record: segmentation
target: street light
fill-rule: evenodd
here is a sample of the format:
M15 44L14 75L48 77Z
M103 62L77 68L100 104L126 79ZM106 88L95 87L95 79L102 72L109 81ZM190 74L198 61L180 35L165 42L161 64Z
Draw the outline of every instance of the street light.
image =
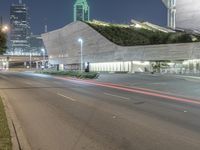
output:
M7 33L9 31L9 27L7 25L3 25L1 29L2 32Z
M83 72L83 41L80 37L78 40L78 41L81 45L81 72Z
M30 67L29 65L30 69L32 69L32 52L30 50L30 53L29 60L30 58L29 63Z
M43 53L43 66L45 66L45 49L43 47L41 50Z
M45 49L43 48L41 49L43 56L43 61L45 61Z

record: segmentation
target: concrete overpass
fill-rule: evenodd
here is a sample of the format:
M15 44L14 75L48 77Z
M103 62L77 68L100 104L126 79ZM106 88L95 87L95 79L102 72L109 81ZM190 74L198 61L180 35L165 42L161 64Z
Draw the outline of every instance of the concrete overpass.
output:
M6 55L0 55L0 69L7 69L11 67L11 68L14 67L14 68L19 67L23 67L25 68L26 66L30 66L30 63L33 67L37 68L45 62L49 61L47 56L22 56Z
M9 60L9 62L23 62L30 61L30 56L21 56L7 55L1 55L0 58L1 61L5 61ZM31 60L35 62L36 61L42 61L43 60L43 56L31 56Z

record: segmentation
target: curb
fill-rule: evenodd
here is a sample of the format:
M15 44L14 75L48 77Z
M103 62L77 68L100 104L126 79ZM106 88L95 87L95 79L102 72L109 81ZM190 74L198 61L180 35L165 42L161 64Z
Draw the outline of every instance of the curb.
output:
M12 107L8 101L5 97L1 91L1 96L2 100L5 110L8 122L8 125L10 130L12 146L12 150L31 150L30 144L28 142L27 138L26 138L24 133L23 132L22 126L21 126L19 121L16 116Z
M178 78L186 78L191 79L200 80L200 77L196 76L192 76L180 75L174 75Z

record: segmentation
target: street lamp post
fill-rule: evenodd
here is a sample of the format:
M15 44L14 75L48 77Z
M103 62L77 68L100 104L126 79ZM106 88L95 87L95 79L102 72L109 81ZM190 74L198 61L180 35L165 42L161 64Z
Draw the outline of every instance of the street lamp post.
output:
M32 54L30 50L30 63L29 61L30 65L30 70L32 67Z
M83 41L80 37L78 40L78 41L81 45L81 72L83 72Z
M43 47L41 50L43 53L43 63L42 63L44 67L45 65L45 49Z

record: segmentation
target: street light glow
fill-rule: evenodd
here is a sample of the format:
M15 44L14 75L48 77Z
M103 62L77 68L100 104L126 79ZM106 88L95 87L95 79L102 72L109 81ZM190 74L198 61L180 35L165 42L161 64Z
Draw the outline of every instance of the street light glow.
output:
M5 33L9 31L9 27L6 25L2 26L2 30L1 28L2 32L4 32Z
M45 49L43 48L40 50L44 53L45 53Z
M78 42L83 43L83 41L80 37L78 40Z

